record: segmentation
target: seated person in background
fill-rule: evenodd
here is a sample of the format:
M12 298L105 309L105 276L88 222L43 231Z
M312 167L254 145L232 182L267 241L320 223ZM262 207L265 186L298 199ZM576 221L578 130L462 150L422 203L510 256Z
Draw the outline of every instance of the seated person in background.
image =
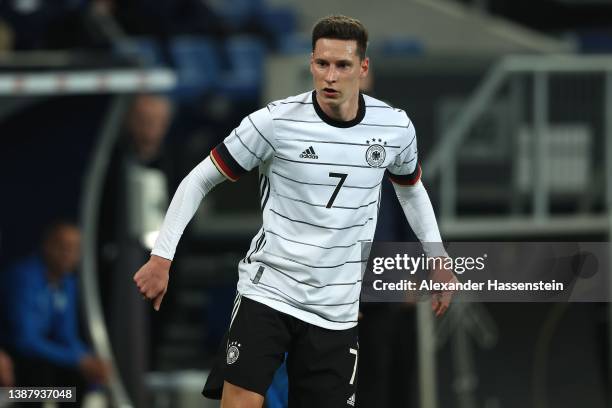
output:
M5 292L3 297L5 318L7 325L3 340L13 356L15 364L15 383L20 386L77 386L77 400L81 399L87 385L102 384L108 382L109 368L106 362L93 355L79 337L78 320L77 281L73 273L78 264L80 255L80 232L74 224L66 221L59 221L50 225L45 231L42 244L42 253L26 258L12 267L5 276L7 281L2 285Z
M10 387L14 385L14 378L13 367L12 362L9 356L4 351L0 349L0 387Z

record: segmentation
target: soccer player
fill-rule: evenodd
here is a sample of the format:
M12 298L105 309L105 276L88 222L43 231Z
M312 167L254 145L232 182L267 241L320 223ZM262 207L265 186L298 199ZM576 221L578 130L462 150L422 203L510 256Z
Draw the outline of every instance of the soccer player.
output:
M344 16L330 16L320 20L313 28L310 67L315 89L268 105L246 117L237 128L185 177L175 193L150 259L133 277L139 289L158 311L167 288L170 265L181 234L204 196L223 180L236 181L244 173L258 166L263 224L239 266L238 288L221 367L214 367L206 387L212 390L211 377L222 377L222 408L261 407L268 387L286 352L289 381L289 407L355 407L355 381L358 357L357 322L361 283L362 243L371 242L375 230L382 177L387 176L392 180L408 221L421 242L442 242L428 195L420 179L415 128L405 112L361 93L359 81L368 74L369 60L366 56L368 33L360 21ZM442 314L449 305L449 297L431 303L437 314Z

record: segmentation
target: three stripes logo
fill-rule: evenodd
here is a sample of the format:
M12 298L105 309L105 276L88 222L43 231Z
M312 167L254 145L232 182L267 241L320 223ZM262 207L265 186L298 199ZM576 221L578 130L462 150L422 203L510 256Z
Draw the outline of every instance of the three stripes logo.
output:
M303 151L303 153L298 157L302 158L313 159L318 159L318 154L317 156L312 146L310 146L310 147Z
M355 394L352 394L347 400L347 405L354 407L355 405Z

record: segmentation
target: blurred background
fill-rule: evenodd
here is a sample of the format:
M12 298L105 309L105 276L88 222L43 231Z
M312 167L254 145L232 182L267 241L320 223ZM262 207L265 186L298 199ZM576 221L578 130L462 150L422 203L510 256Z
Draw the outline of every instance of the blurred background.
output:
M236 267L261 223L256 174L247 174L239 183L223 183L204 201L183 237L172 268L169 291L158 314L139 297L131 278L148 254L170 199L180 180L249 113L274 100L312 89L308 63L311 27L319 17L336 13L358 17L370 31L371 78L363 85L365 92L407 111L417 130L424 181L436 210L443 238L449 241L609 241L612 228L612 24L612 0L379 0L376 4L360 0L154 0L0 0L0 336L0 383L22 385L29 374L47 372L41 381L76 384L89 394L78 406L155 407L215 407L199 394L229 320L237 278ZM362 307L357 406L366 408L407 407L437 408L610 407L610 312L608 304L456 304L445 318L434 322L427 307L393 304L367 304ZM389 185L385 183L376 240L401 241L414 239Z

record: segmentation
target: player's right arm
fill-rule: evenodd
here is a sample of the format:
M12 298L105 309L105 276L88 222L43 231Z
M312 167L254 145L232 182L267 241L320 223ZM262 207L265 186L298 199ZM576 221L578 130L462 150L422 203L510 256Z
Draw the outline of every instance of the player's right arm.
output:
M185 177L179 186L171 202L158 237L154 246L150 260L138 270L134 276L134 280L141 294L146 298L152 300L155 310L159 310L164 295L167 289L170 265L180 238L185 228L195 213L202 199L214 186L227 179L235 181L243 174L271 158L275 150L273 124L270 112L266 107L246 117L238 128L234 129L226 139L212 150L211 154Z
M183 179L173 197L171 203L165 216L163 224L149 260L136 273L133 278L141 294L146 298L153 301L153 308L158 311L167 289L170 266L177 246L184 230L196 211L200 203L206 194L226 178L208 156Z

